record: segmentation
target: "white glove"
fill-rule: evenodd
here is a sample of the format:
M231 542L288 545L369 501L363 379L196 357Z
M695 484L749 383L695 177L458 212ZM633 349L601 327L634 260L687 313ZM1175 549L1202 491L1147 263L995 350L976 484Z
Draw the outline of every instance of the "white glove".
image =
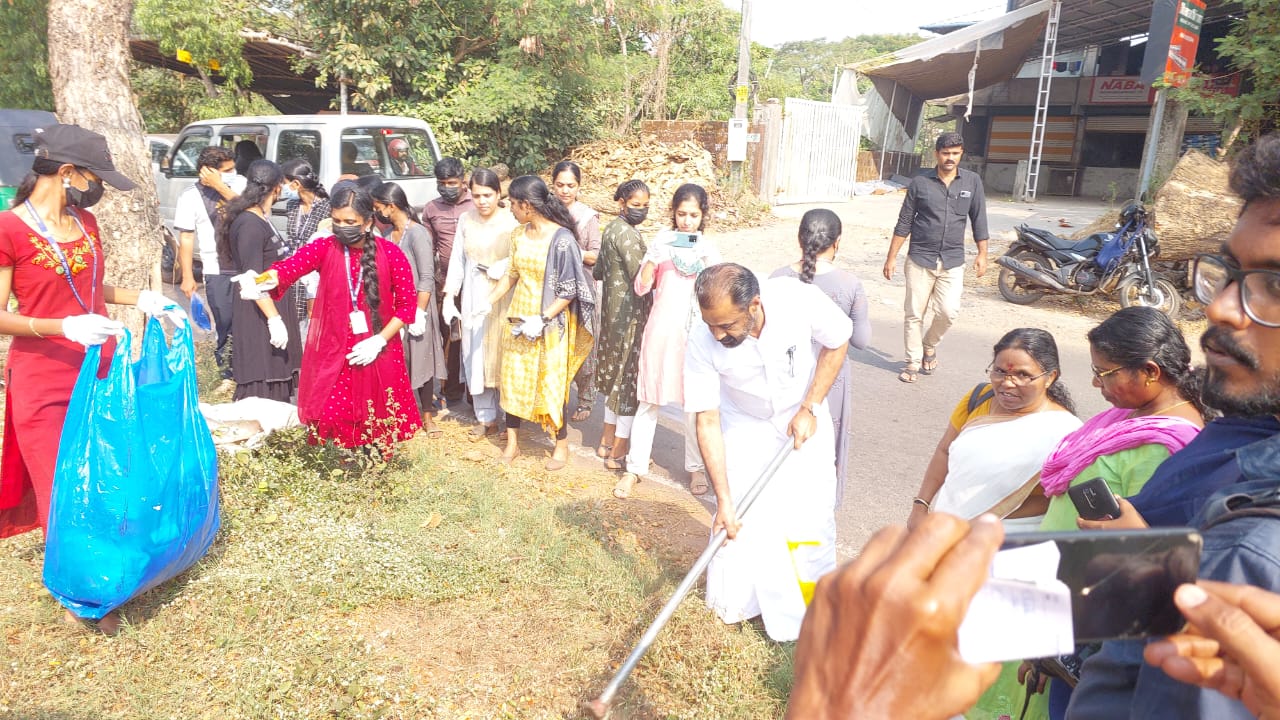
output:
M407 332L414 337L421 337L426 331L428 318L425 310L417 308L414 322L407 327Z
M510 262L510 258L503 258L488 266L486 273L491 280L498 281L502 279L508 272Z
M531 340L535 340L542 336L545 329L545 323L541 317L537 316L521 316L520 331L523 335Z
M177 308L177 304L170 300L160 293L152 290L143 289L139 291L136 306L139 311L149 316L155 316L164 314L172 309Z
M278 349L285 349L288 344L288 333L287 328L283 319L279 314L268 319L267 324L269 335L269 341L272 346Z
M346 358L350 365L363 366L372 363L386 345L386 341L380 334L376 334L355 344Z
M108 339L121 333L124 328L122 323L97 314L86 314L63 318L62 325L62 334L68 339L87 347L97 346L105 343Z
M443 298L442 307L442 316L447 326L455 320L461 320L461 314L455 304L453 295L447 295Z
M263 275L267 276L262 282L258 282L259 273L253 269L232 277L231 281L240 285L240 297L245 300L254 301L261 299L265 292L275 288L278 284L278 275L276 271L268 269Z

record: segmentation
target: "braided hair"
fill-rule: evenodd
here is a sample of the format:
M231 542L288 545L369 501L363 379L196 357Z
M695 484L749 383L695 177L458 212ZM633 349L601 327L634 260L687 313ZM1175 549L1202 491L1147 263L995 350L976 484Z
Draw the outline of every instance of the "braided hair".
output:
M241 194L226 203L221 225L216 236L216 246L219 262L222 267L231 267L233 263L232 259L230 229L235 220L250 207L261 205L266 198L279 189L284 180L284 173L278 164L269 160L259 159L251 162L245 172L246 186Z
M305 158L295 158L282 163L282 169L287 180L297 180L302 188L314 193L317 197L327 199L329 194L321 183L310 161Z
M642 180L636 179L631 179L620 184L617 189L613 198L616 201L623 202L627 201L638 192L642 192L646 195L650 195L650 191L648 187Z
M833 246L836 241L841 237L842 225L838 216L831 210L819 208L807 211L801 218L798 237L802 253L800 280L806 283L812 283L816 270L818 256Z
M377 269L377 251L378 239L370 230L366 230L363 239L363 249L360 259L360 263L365 301L369 309L373 325L373 332L380 332L383 326L380 314L380 290ZM373 217L373 198L368 190L352 182L335 184L330 203L331 210L350 208L365 222L370 222Z
M508 190L508 195L510 199L526 202L541 216L567 229L572 235L576 244L578 240L576 223L568 210L558 198L552 193L542 179L533 175L524 175L513 180Z

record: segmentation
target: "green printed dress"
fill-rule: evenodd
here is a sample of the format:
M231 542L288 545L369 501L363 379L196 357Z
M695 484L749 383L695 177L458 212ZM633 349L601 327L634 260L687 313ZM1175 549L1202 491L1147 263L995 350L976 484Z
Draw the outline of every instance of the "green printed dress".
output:
M598 258L593 270L594 278L603 284L597 353L596 390L605 396L608 409L620 416L633 416L638 409L637 386L640 347L649 310L649 295L637 296L633 288L634 280L640 269L646 252L646 246L639 232L621 218L615 218L604 230Z

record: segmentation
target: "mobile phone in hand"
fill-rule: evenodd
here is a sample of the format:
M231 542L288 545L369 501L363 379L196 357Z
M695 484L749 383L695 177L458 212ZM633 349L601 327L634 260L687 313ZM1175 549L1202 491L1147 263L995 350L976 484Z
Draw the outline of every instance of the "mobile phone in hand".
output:
M1097 520L1118 519L1121 514L1121 509L1113 494L1103 478L1096 477L1068 489L1068 495L1080 517L1086 520Z

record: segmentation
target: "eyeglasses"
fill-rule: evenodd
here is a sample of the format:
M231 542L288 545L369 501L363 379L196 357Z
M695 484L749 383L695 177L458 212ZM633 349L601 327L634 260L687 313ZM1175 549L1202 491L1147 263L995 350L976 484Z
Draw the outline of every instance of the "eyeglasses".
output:
M1116 367L1108 370L1101 370L1095 366L1091 365L1092 374L1095 379L1100 381L1117 372L1126 368L1123 366Z
M1053 371L1046 371L1034 376L1023 372L1009 373L993 365L989 365L986 371L993 385L998 385L1002 384L1007 380L1011 381L1013 385L1021 387L1027 385L1048 374Z
M1206 305L1210 304L1233 283L1238 283L1242 308L1251 321L1268 328L1280 328L1280 271L1258 269L1254 270L1242 270L1224 256L1204 254L1195 258L1192 273L1192 287L1197 300Z

